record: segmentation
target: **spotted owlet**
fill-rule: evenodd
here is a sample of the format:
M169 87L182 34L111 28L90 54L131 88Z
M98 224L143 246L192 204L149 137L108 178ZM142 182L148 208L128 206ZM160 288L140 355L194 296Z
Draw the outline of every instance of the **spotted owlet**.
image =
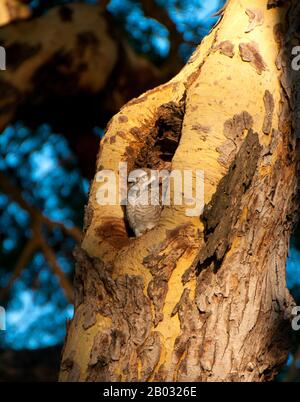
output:
M160 201L158 180L151 174L151 170L147 169L138 169L131 174L129 178L128 195L127 199L126 214L129 225L137 237L139 237L147 231L153 229L158 224L162 209L162 204Z

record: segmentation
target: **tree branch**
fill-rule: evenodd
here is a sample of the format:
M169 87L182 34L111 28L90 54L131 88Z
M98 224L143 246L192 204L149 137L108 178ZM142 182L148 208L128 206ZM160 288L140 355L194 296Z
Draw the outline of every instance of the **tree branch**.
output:
M40 238L39 242L42 250L47 261L49 265L52 269L54 274L59 278L60 284L64 292L67 299L70 303L73 303L73 289L72 285L61 268L56 259L56 257L53 251L49 246L39 231Z
M19 278L23 270L31 260L32 256L39 246L39 242L37 238L33 238L29 239L20 256L17 262L13 271L10 279L9 282L5 288L1 290L0 296L1 300L3 300L7 298L8 294L16 280Z
M2 26L10 23L14 21L29 18L31 14L31 10L30 7L23 2L18 0L2 0L0 3L0 26Z
M43 252L45 257L54 273L59 279L62 287L69 302L72 302L73 298L73 290L70 282L56 260L56 256L51 248L47 243L42 233L42 226L45 225L50 229L58 227L67 235L73 237L76 242L79 243L81 239L81 234L79 228L75 227L69 228L59 222L52 221L46 217L39 211L27 203L20 190L13 186L4 174L0 171L0 187L2 191L13 199L23 209L30 215L32 222L32 226L33 236L27 243L21 254L15 267L11 278L7 286L1 293L1 297L5 297L8 293L16 279L21 275L22 271L26 266L35 251L40 247Z
M74 226L70 228L67 227L63 224L61 222L53 221L48 218L39 211L29 204L27 202L22 195L21 191L12 185L5 175L0 171L0 187L4 193L10 196L14 201L18 203L21 208L28 212L33 222L38 222L41 224L45 224L49 229L53 229L54 227L58 227L66 234L74 238L75 241L79 243L81 240L81 233L80 229Z
M179 47L184 41L183 35L178 31L175 23L170 17L166 9L155 2L155 0L141 0L141 5L143 10L146 15L154 19L163 25L168 29L170 37L169 36L170 44L170 52L168 57L165 63L165 68L170 69L171 65L175 74L182 66L183 62L179 54Z
M152 63L134 53L124 42L114 26L111 18L103 5L93 5L78 3L51 8L44 14L28 20L8 25L0 29L0 44L6 49L7 59L7 70L1 74L0 85L1 98L0 103L0 132L12 121L19 118L31 127L46 121L61 132L73 130L81 134L85 127L104 126L108 120L125 102L151 86L156 85L165 79ZM97 115L93 112L97 106ZM102 106L98 112L99 102ZM58 41L58 36L64 40ZM113 89L109 84L114 83Z

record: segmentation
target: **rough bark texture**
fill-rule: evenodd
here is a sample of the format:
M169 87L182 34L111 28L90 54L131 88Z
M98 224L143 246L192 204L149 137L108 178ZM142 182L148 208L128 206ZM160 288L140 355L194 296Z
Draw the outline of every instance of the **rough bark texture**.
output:
M119 161L127 161L132 168L141 160L141 149L146 161L157 161L161 154L155 145L170 137L170 129L160 130L158 122L166 105L172 105L176 112L167 116L174 121L171 137L179 139L169 162L172 169L202 169L205 173L205 208L201 217L186 217L185 206L165 206L158 227L139 238L130 238L127 232L122 206L97 206L96 193L99 185L95 180L91 188L82 245L75 255L77 261L75 316L69 326L62 362L60 379L74 381L264 381L272 379L287 357L290 345L292 300L285 284L285 264L297 200L297 140L299 117L295 102L298 96L298 76L290 70L291 47L298 43L300 7L296 1L230 0L223 12L222 19L193 55L183 70L171 81L146 93L128 104L112 119L100 147L97 168L117 170ZM176 134L174 127L180 127L181 135Z

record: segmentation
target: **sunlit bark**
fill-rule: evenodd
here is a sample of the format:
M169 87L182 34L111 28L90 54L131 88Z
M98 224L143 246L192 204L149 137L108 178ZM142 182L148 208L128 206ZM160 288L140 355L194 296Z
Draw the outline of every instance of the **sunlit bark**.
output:
M19 0L1 0L0 3L0 26L2 26L18 20L26 19L31 16L31 11L29 6L25 4L25 1Z
M170 137L180 140L172 161L172 169L202 169L205 173L205 208L201 217L186 217L185 207L171 206L164 208L159 226L139 238L129 238L125 225L124 212L121 206L99 206L95 200L99 184L94 180L90 193L82 245L76 252L75 315L69 326L62 361L60 379L72 381L264 381L272 379L286 359L290 345L292 300L285 284L285 264L296 205L297 174L296 142L295 135L298 131L297 111L294 100L297 95L297 75L290 70L291 47L299 42L297 34L300 8L296 1L277 2L264 0L230 0L227 5L222 19L193 55L181 72L168 83L148 92L128 103L111 121L100 147L97 170L110 169L117 172L119 161L127 162L130 169L147 163L148 167L163 167L166 160L158 158L164 151L156 141L158 135L164 135L167 145ZM167 121L168 130L162 133Z

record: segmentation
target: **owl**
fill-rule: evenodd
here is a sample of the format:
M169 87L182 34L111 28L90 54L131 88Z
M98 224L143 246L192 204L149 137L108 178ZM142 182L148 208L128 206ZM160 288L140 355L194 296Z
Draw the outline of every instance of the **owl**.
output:
M133 177L131 174L129 180L127 203L126 208L126 217L131 228L137 237L141 236L147 231L153 229L158 223L161 215L162 207L162 203L160 200L159 191L160 191L157 176L156 178L151 174L151 170L147 169L140 169L135 171Z

